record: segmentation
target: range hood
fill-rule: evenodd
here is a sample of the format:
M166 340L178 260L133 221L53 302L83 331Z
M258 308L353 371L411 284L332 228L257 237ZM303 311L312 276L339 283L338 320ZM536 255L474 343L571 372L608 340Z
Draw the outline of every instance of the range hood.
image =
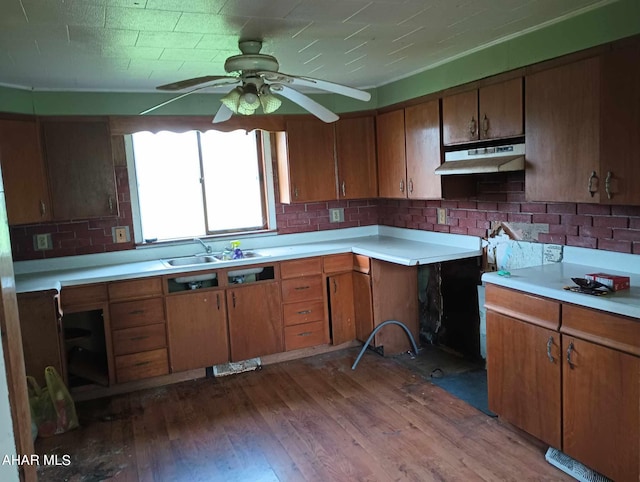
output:
M445 152L445 162L439 167L435 169L435 173L441 175L469 174L482 173L491 173L524 170L525 166L525 143L491 147L475 148L459 151Z

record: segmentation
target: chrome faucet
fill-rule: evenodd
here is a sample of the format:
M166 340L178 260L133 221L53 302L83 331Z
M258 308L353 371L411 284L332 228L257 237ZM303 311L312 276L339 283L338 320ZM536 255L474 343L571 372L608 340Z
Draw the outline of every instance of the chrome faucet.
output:
M210 247L212 246L207 245L199 238L195 237L194 240L195 241L199 242L204 247L207 254L211 254L213 251L214 250Z

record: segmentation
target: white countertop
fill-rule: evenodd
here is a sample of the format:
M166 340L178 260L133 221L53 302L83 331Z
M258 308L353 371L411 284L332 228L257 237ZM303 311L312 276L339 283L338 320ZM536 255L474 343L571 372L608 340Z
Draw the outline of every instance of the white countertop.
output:
M486 273L481 277L484 282L518 290L540 296L635 318L640 318L640 256L603 252L596 253L595 250L584 250L564 248L566 253L563 262L514 270L510 270L511 276L500 276L496 272ZM585 274L603 272L615 275L622 275L630 277L631 288L602 296L596 296L574 292L562 289L566 286L575 286L572 277L583 278Z
M50 260L46 263L34 262L16 263L16 287L18 293L44 290L100 282L210 270L315 256L319 256L351 252L402 265L419 265L472 257L481 256L480 239L475 237L428 232L380 226L366 229L357 228L344 230L335 230L331 239L326 238L332 233L288 236L279 236L281 241L296 241L290 244L274 245L273 237L263 242L253 240L251 249L262 255L262 257L170 268L161 260L184 255L184 249L180 249L180 254L170 255L167 249L156 250L157 259L135 260L136 253L127 253L128 262L112 262L118 256L111 252L109 256L93 255L74 258L67 263L74 267L65 267L64 258ZM153 249L140 250L137 257L154 257ZM190 251L199 250L193 244ZM99 264L106 259L111 263Z

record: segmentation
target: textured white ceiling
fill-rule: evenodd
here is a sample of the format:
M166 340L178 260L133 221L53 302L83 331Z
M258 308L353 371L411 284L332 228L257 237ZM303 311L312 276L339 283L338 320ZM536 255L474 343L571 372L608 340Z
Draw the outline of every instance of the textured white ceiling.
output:
M44 90L149 91L158 85L201 75L224 75L223 63L228 56L238 54L238 39L264 39L263 52L276 56L284 73L310 76L359 87L375 87L425 69L514 34L611 2L604 0L231 0L0 0L0 84Z

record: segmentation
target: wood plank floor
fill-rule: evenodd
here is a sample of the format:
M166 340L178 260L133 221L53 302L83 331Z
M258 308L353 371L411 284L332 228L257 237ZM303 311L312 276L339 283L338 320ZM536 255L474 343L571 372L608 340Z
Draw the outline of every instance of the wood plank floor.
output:
M38 454L70 454L70 467L39 467L40 481L228 481L270 482L275 481L557 481L573 480L544 461L545 447L509 425L489 417L389 359L367 352L354 372L350 368L358 352L353 349L265 367L261 370L217 379L204 379L77 404L82 428L69 433L35 442Z

